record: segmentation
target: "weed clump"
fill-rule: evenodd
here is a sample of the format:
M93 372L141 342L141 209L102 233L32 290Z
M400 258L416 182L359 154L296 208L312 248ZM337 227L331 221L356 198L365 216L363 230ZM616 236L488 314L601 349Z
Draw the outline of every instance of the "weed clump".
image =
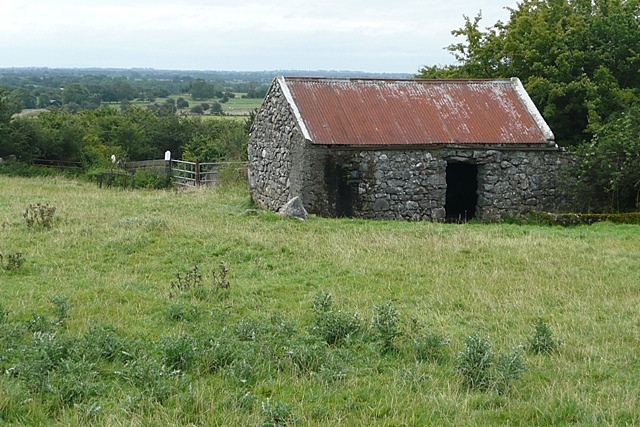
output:
M461 353L459 353L457 360L457 371L462 378L463 382L469 389L484 390L489 389L493 380L491 369L494 363L494 356L491 350L491 346L488 339L475 335L467 337L464 343L464 347Z
M194 297L201 300L207 300L211 295L230 290L230 283L227 278L228 272L228 268L224 262L220 262L217 272L214 268L211 271L211 285L206 285L202 272L201 274L199 268L196 264L188 270L185 274L176 273L174 277L176 280L171 282L170 297L179 296L183 296Z
M194 266L189 269L189 271L183 275L179 273L175 274L176 281L172 282L171 285L172 290L174 290L182 294L202 288L202 275L199 271L198 266Z
M444 335L436 332L426 332L413 340L412 345L415 357L417 361L437 362L439 363L444 362L447 358L446 348L450 343L450 339Z
M372 326L375 335L381 346L381 350L383 354L394 351L396 349L394 343L395 338L403 335L399 325L400 323L400 315L399 313L391 301L387 301L385 304L374 307L376 312L372 322Z
M53 228L54 219L54 215L56 211L56 207L52 206L47 203L37 203L35 204L30 204L25 210L23 216L27 224L28 228L33 228L37 226L42 228L49 229Z
M176 303L169 305L166 312L167 318L172 321L179 322L194 322L200 320L201 313L198 307L190 305L179 303Z
M0 252L0 268L6 271L13 271L17 270L24 264L25 260L23 257L21 252L17 252L13 254L8 254L5 256Z
M230 289L230 284L227 279L228 269L225 263L221 262L219 265L217 273L215 270L211 270L212 279L214 284L214 288L217 290L224 289Z
M59 326L63 325L65 320L69 317L69 311L71 307L68 297L64 296L57 295L51 297L50 301L53 305L53 313L56 318L55 324Z
M556 351L561 343L558 339L554 338L553 334L548 324L541 319L537 319L539 320L533 325L535 330L533 336L528 339L528 344L527 348L531 353L538 354L544 353L549 354Z
M334 345L350 337L361 329L361 322L357 313L352 314L338 310L334 310L333 305L332 296L327 293L319 293L314 296L314 310L316 317L313 329L328 345Z
M296 418L290 405L284 402L278 401L272 402L268 397L261 405L261 411L264 418L261 425L266 426L284 426L293 424L296 422Z
M461 377L464 385L470 390L485 391L493 390L501 394L507 391L513 381L519 379L522 372L526 370L522 357L522 346L517 346L511 354L494 355L491 349L491 345L488 339L476 335L465 338L464 347L457 357L456 366L457 372Z
M161 341L160 346L163 364L172 370L178 370L183 371L189 369L194 365L198 348L197 341L193 336L185 334L175 337L166 337Z
M133 344L123 337L119 336L115 329L109 325L92 326L86 333L79 342L78 349L87 360L95 362L102 361L112 362L119 361L128 361L135 357L135 353Z

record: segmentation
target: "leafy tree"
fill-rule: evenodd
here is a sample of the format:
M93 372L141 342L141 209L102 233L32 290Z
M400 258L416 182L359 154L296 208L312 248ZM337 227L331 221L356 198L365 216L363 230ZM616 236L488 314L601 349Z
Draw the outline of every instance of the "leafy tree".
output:
M191 112L195 114L203 114L204 112L204 110L202 106L200 105L196 105L190 109Z
M189 102L184 99L183 97L179 97L176 102L176 107L180 109L189 108Z
M13 98L21 104L22 108L32 109L37 107L37 98L30 89L26 87L21 88L17 89L12 93Z
M65 110L54 110L32 117L24 117L16 119L13 125L13 138L21 148L20 155L21 160L32 160L36 158L55 160L81 161L82 141L87 132L87 125L83 122L82 117Z
M9 91L1 87L0 88L0 156L5 155L16 154L14 144L11 137L11 128L10 126L12 118L15 114L21 111L21 108L14 98L10 96Z
M73 103L79 105L89 100L91 94L87 88L79 84L75 83L65 87L62 97L62 102L65 104L69 104Z
M205 162L218 161L227 161L246 160L247 147L248 141L248 133L245 131L243 123L232 120L205 120L194 122L194 134L184 147L183 157L187 160L193 160L198 159Z
M534 101L554 131L559 145L573 146L590 139L595 129L604 124L613 112L624 110L640 97L640 0L524 0L511 10L508 23L498 22L489 28L481 29L481 13L472 20L465 16L465 25L451 33L464 38L463 42L447 47L457 60L459 65L445 67L426 67L419 71L419 77L504 78L515 76L520 78Z
M47 108L51 105L51 100L48 94L44 93L38 96L38 100L37 107L40 108Z
M132 100L140 93L135 89L134 89L128 81L124 78L119 78L114 80L111 86L112 99L109 101L120 101L124 99Z
M640 103L627 111L614 114L611 120L596 131L592 140L581 147L577 173L579 184L580 198L583 202L585 210L628 210L640 208Z
M175 101L169 97L163 104L153 103L148 105L147 108L151 111L160 116L174 116L177 110L175 105Z
M224 114L222 106L219 102L215 101L211 104L210 111L211 109L211 114L216 115L222 115Z
M201 100L210 99L214 97L216 93L216 90L214 85L207 82L203 79L199 78L191 82L189 89L191 94L192 98L196 100Z

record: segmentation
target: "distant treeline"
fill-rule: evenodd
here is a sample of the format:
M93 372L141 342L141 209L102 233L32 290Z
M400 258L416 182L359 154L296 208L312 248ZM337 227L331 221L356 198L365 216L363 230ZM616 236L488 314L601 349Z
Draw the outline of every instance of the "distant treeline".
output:
M87 109L96 109L103 103L130 101L136 100L154 102L156 98L164 98L174 95L189 93L195 99L209 99L229 97L232 93L240 93L249 98L263 98L268 88L269 84L252 81L241 81L211 80L184 74L165 75L143 74L143 73L119 75L73 73L69 74L54 73L44 69L8 70L0 70L0 87L4 87L19 103L22 108L30 109L69 105L72 110Z
M410 77L409 75L398 75L340 71L271 71L249 72L205 71L181 71L142 69L61 69L39 68L0 68L0 87L4 87L18 100L24 109L46 108L52 105L70 105L74 109L96 109L104 102L115 102L139 100L152 102L157 98L165 98L169 96L188 93L195 99L203 99L223 98L232 93L241 93L248 98L264 98L271 82L276 75L303 75L343 77Z

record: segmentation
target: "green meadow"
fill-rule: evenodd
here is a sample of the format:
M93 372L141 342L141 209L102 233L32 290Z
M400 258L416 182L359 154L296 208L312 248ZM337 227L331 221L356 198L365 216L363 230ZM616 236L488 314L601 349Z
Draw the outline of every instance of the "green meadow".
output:
M0 425L211 426L309 425L318 426L427 426L548 425L609 426L640 425L640 226L603 223L568 228L509 224L454 224L314 218L301 222L254 209L244 183L225 183L215 188L186 191L100 189L94 184L65 177L17 178L0 176Z

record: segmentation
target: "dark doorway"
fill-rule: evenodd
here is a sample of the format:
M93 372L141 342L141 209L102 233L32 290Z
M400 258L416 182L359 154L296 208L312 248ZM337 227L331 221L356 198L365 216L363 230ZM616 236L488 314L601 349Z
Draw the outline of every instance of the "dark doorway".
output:
M447 164L446 175L446 181L447 187L445 208L447 222L465 222L475 217L477 199L477 175L478 169L476 164L472 164L453 162Z
M338 217L354 217L353 203L355 199L354 194L354 190L349 180L349 174L345 166L340 164L332 157L328 157L325 164L325 180L329 210L328 215Z

